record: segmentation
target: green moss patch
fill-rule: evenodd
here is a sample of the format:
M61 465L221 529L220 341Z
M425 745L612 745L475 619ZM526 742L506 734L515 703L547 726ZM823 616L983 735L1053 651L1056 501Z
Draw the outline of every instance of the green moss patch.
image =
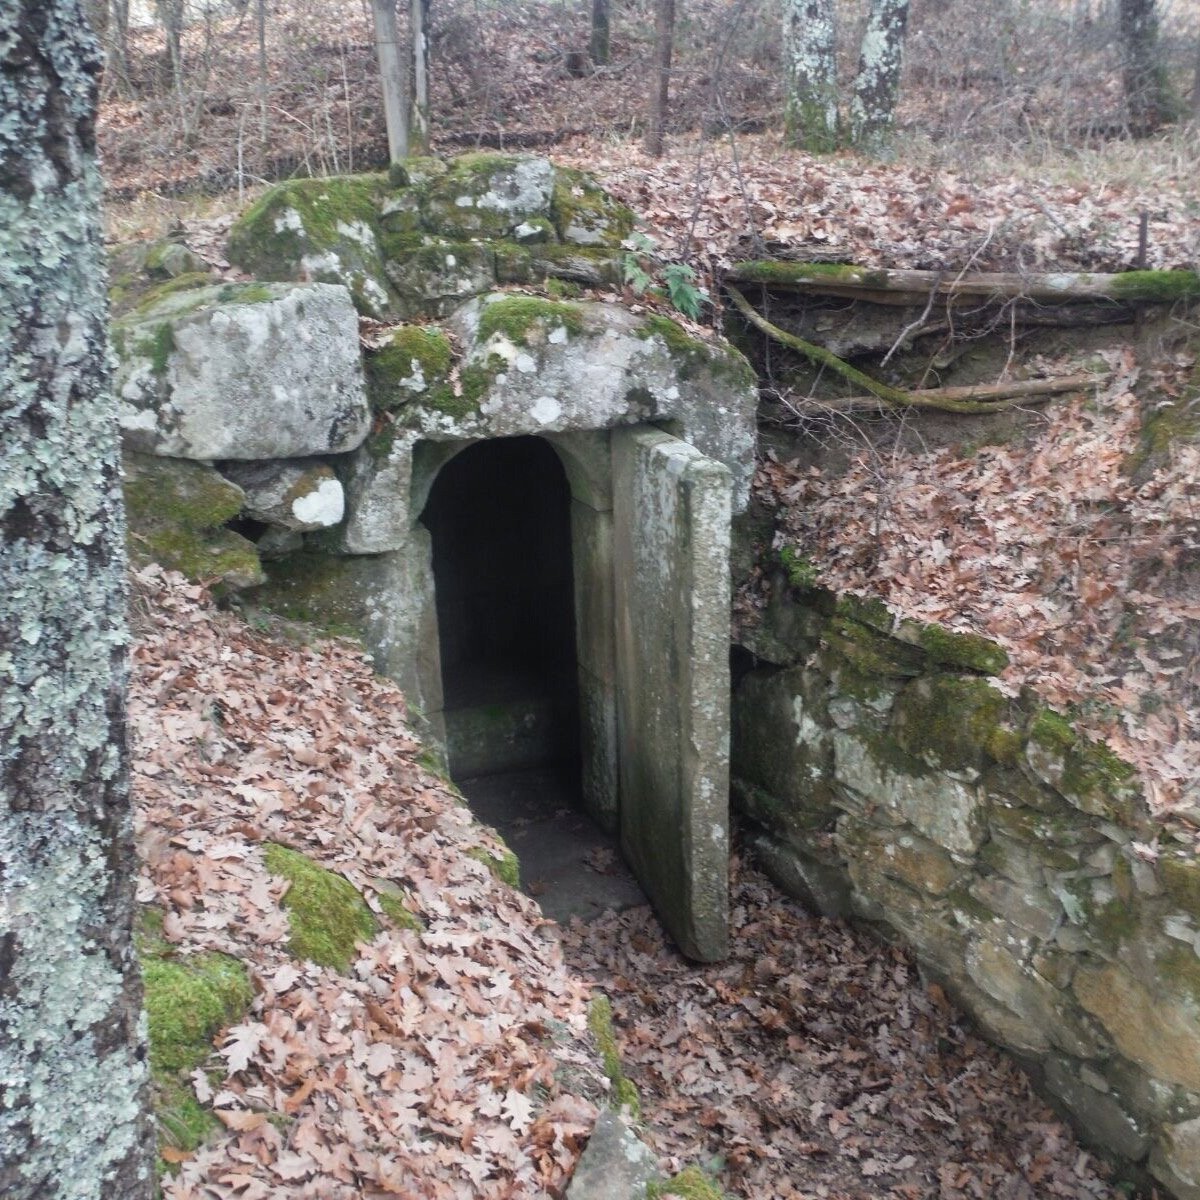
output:
M502 849L499 855L482 846L471 847L466 852L468 856L486 866L497 879L515 889L520 888L520 866L518 857L501 841Z
M527 345L544 339L545 334L558 327L564 327L570 335L578 335L584 330L583 311L578 305L569 302L550 300L535 296L514 294L490 301L483 306L480 318L478 340L485 341L494 334L499 334L514 344Z
M1129 824L1135 821L1140 790L1137 785L1135 767L1118 757L1105 743L1081 736L1067 718L1049 709L1040 709L1033 718L1028 735L1028 752L1031 762L1067 801L1084 812Z
M355 959L357 942L372 940L378 928L375 918L357 890L343 877L320 866L299 851L272 842L264 847L264 861L269 871L288 880L291 885L281 901L288 915L291 934L288 949L296 956L344 973Z
M392 298L380 251L379 200L388 188L385 175L367 175L290 181L273 187L258 200L232 228L229 241L230 261L248 273L262 280L310 280L339 283L349 288L359 310L373 316L384 315Z
M600 1053L604 1070L612 1086L611 1098L614 1109L627 1108L635 1121L641 1118L641 1102L636 1086L625 1075L613 1026L611 1002L604 995L596 995L589 1004L588 1025Z
M925 666L923 655L913 647L883 635L863 624L842 616L835 616L826 627L821 639L825 644L843 658L860 673L899 677L920 675Z
M153 1105L160 1145L190 1153L222 1127L210 1111L198 1102L187 1076L212 1056L214 1039L221 1030L243 1019L255 994L246 968L234 958L213 951L184 957L161 936L163 913L148 907L140 912L138 946L141 959L149 1042Z
M1112 278L1113 294L1119 299L1133 301L1167 303L1200 297L1200 273L1187 270L1139 270L1120 273Z
M204 464L127 452L123 460L129 556L136 565L153 562L224 590L249 587L266 579L253 543L222 526L240 512L244 498L241 490Z
M970 670L981 674L998 675L1007 667L1009 660L1006 652L1000 646L988 639L975 634L952 631L938 625L932 624L921 627L918 642L934 663L945 666Z
M1006 699L983 679L970 676L936 675L917 679L900 694L893 712L893 731L899 745L909 753L930 761L943 770L958 770L981 767L988 745L1006 710Z
M673 1197L683 1200L725 1200L726 1194L713 1179L696 1166L689 1166L669 1180L664 1182L652 1181L647 1185L646 1200L663 1200Z
M412 325L399 327L392 332L383 346L368 352L365 358L368 391L373 408L384 411L393 410L412 397L433 389L448 373L452 364L452 350L448 336L439 328Z
M213 1049L212 1038L220 1030L239 1021L248 1009L254 994L246 968L235 959L215 951L186 957L170 958L150 955L142 963L149 1034L151 1068L157 1072L189 1072L204 1062Z

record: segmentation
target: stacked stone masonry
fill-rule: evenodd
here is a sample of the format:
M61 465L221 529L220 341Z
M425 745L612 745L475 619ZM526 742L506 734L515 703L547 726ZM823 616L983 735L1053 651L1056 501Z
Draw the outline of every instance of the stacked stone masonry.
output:
M984 639L897 619L879 602L790 587L782 576L773 581L769 606L740 640L754 662L734 686L732 759L734 803L749 820L760 855L780 885L821 911L865 920L914 951L926 972L949 987L986 1032L1028 1064L1045 1089L1092 1144L1185 1200L1200 1199L1200 867L1192 841L1151 820L1132 769L1102 745L1077 733L1068 720L1025 697L1009 700L986 677L1004 668L1004 652Z

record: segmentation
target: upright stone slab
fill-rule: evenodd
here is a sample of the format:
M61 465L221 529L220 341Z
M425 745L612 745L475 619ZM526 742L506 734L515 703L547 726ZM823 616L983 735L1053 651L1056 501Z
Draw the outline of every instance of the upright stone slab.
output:
M620 826L623 852L664 923L684 954L708 962L726 956L728 941L728 899L729 559L732 479L728 469L691 446L659 430L640 428L613 431L614 544L620 760Z

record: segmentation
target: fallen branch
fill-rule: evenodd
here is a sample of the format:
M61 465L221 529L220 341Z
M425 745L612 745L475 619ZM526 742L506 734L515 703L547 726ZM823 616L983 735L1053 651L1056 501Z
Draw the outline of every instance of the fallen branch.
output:
M727 279L725 287L735 307L753 325L773 340L798 352L818 364L829 368L867 391L871 397L852 397L812 403L814 411L848 411L866 407L919 408L973 415L985 415L1011 408L1036 396L1044 397L1094 384L1097 376L1090 374L1079 374L1052 380L1029 380L1011 383L913 391L896 388L875 379L824 348L785 331L765 319Z
M771 288L802 291L896 303L892 296L908 296L901 303L920 303L930 293L947 296L970 296L994 299L1024 299L1051 304L1101 300L1129 303L1166 303L1200 298L1200 273L1184 270L1142 270L1108 274L1070 272L1052 273L985 273L952 275L945 272L871 268L823 263L797 263L764 260L734 263L724 278L734 283L754 283Z
M1086 373L1047 379L1025 380L1011 383L937 389L921 389L908 392L913 407L944 407L931 401L973 399L980 401L974 412L979 415L1004 411L1013 407L1046 402L1055 395L1096 385L1097 375ZM787 407L800 416L813 416L831 412L845 413L879 411L893 406L873 395L806 400L799 402L784 398Z

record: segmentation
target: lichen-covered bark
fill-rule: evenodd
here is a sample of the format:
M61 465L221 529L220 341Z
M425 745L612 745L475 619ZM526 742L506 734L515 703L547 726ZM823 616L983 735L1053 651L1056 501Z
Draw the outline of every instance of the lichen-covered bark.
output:
M850 132L852 144L869 153L878 154L886 151L890 139L901 74L904 40L910 0L872 0L868 24L861 44L859 65L850 106Z
M111 400L93 118L98 57L78 0L0 0L0 1194L7 1200L149 1198L152 1189L150 1132L144 1109L146 1072L138 974L131 939L134 870L124 730L125 657L123 535L114 406Z
M833 0L783 0L783 42L785 77L785 136L788 144L817 153L833 151L838 146L838 105L836 59L836 33Z
M428 155L430 151L430 125L431 115L429 93L429 62L430 0L410 0L410 31L412 42L412 88L411 105L408 126L408 153L414 155Z

